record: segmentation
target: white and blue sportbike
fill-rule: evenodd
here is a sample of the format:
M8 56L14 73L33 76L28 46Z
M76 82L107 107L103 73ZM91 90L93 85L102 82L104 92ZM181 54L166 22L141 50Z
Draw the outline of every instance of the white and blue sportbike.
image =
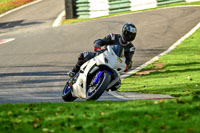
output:
M102 95L105 90L107 90L107 91L117 83L120 79L120 73L124 72L126 68L125 57L123 56L121 57L117 56L116 50L114 49L118 46L115 47L108 45L105 51L96 56L85 63L81 66L80 70L74 77L69 79L66 84L63 91L63 95L62 97L64 101L73 101L77 98L80 98L88 100L96 100Z

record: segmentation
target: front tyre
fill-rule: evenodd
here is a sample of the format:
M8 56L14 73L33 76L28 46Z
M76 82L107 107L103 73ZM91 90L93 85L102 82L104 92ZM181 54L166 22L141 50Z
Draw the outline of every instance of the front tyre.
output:
M88 86L87 94L87 98L85 99L90 100L97 100L103 93L109 84L111 79L111 77L108 73L104 72L99 79L97 84L93 84L93 79L91 82Z
M67 82L63 90L63 97L62 95L63 100L67 102L73 101L77 98L75 97L73 97L71 92L71 88L68 82Z

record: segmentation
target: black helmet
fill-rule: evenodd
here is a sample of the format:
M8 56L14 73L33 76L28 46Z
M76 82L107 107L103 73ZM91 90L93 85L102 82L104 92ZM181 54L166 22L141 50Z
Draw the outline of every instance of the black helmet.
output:
M137 31L135 25L131 23L125 23L122 28L122 37L125 42L130 42L134 40L136 36Z

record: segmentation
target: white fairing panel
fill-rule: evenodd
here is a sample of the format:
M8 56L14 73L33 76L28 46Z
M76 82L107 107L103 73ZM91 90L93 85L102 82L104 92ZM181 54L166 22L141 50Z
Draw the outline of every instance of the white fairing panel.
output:
M108 51L106 51L103 53L96 57L95 58L95 59L97 63L97 65L99 65L103 64L107 65L112 68L116 70L120 73L124 71L126 69L125 58L125 57L120 58L120 57L117 56L114 52L111 47L107 47ZM107 59L107 63L106 61Z
M80 69L80 70L85 73L82 73L80 72L79 76L76 82L73 86L73 95L77 97L84 98L86 98L86 91L87 87L86 82L87 75L89 71L92 67L93 66L94 66L96 62L95 63L94 59L92 59L88 61L82 65Z
M100 65L106 65L113 69L119 73L123 72L126 68L125 60L124 56L123 58L119 58L114 52L110 46L108 46L106 51L100 54L94 58L88 61L81 66L80 73L78 78L76 82L73 86L73 88L72 95L76 97L83 98L85 99L87 97L86 94L87 86L86 82L87 80L87 76L92 67L95 65L99 66Z

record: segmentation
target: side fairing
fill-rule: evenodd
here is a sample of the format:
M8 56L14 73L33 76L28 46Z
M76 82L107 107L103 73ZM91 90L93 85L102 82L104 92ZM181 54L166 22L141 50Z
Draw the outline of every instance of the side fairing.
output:
M84 98L86 98L87 82L87 76L90 70L95 64L96 63L94 59L92 59L82 65L80 69L80 73L78 78L76 82L73 86L73 95L77 97Z

